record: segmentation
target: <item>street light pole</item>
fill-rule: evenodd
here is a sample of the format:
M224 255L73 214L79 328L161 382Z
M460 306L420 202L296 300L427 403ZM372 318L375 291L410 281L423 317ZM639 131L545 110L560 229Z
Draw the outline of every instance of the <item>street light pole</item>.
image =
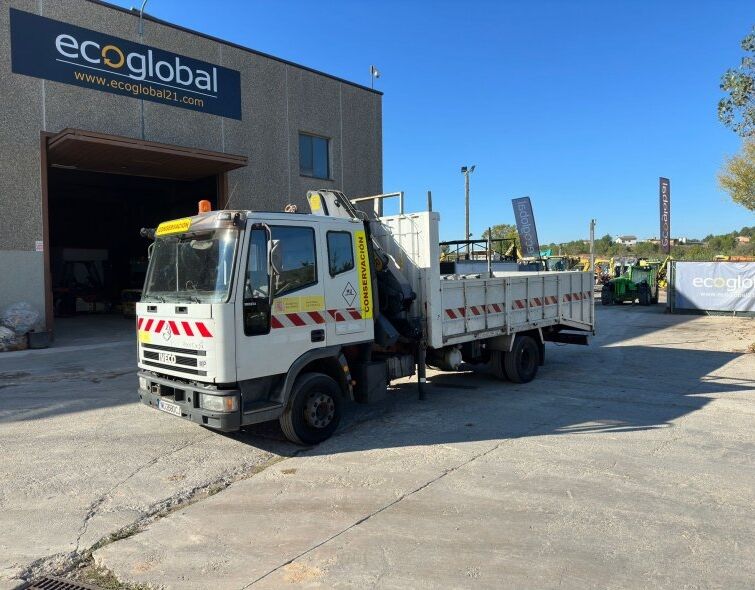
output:
M470 186L469 175L474 172L476 165L472 165L471 167L463 166L460 168L465 177L465 232L466 230L465 240L470 240L470 197L469 199ZM470 253L470 246L468 243L466 246L467 259L469 259Z

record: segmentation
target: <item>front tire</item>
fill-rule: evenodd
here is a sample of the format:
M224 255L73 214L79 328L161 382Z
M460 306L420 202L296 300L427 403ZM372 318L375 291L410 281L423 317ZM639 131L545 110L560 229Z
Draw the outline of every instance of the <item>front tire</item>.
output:
M515 383L527 383L533 380L537 373L538 367L540 363L540 353L539 348L535 340L531 336L525 335L520 335L515 338L513 345L512 350L504 355L504 362L503 362L505 373L509 380Z
M319 443L327 439L335 432L341 419L342 407L341 392L337 383L329 376L318 373L305 373L296 378L287 406L279 420L283 432L288 440L294 443L302 445L310 445Z
M638 301L640 306L649 306L651 302L651 298L649 286L645 283L641 283L639 286Z
M601 305L611 305L613 301L612 292L610 286L610 282L603 285L601 292Z

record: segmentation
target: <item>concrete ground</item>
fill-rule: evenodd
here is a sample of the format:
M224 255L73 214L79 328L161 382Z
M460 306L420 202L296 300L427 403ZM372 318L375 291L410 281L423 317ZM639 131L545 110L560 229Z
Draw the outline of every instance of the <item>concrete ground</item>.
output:
M96 549L94 560L124 581L174 588L321 587L530 587L534 588L679 587L751 588L755 573L755 434L755 355L743 353L755 337L755 322L749 319L665 315L662 308L598 307L599 334L590 347L548 346L548 359L534 383L517 386L480 373L432 374L427 402L418 402L414 385L399 385L391 400L373 409L353 408L341 433L322 445L302 452L282 440L274 425L235 437L223 437L134 403L133 346L130 340L93 348L80 343L66 349L0 355L0 557L4 579L61 566L115 531L135 534ZM199 493L201 500L162 518L148 518ZM236 481L211 497L202 491Z
M66 570L93 546L177 505L213 493L235 480L250 475L285 456L302 451L286 441L275 424L262 425L238 435L224 436L139 405L136 390L134 321L115 316L91 316L56 321L56 337L53 348L0 354L0 589L18 585L18 580L35 574ZM354 407L346 419L346 428L376 413L376 408Z

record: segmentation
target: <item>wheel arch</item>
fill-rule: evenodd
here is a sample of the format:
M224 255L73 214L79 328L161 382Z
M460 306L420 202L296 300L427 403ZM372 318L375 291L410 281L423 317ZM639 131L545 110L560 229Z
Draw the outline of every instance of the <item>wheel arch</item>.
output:
M514 341L517 336L529 336L533 338L538 346L539 354L539 366L544 365L545 353L545 345L542 330L539 328L529 330L515 333L502 336L498 336L488 339L487 344L487 349L508 353L513 349Z
M296 359L287 372L276 400L285 405L288 401L295 382L299 375L310 372L325 374L336 381L342 394L345 399L354 399L349 368L345 357L342 353L341 347L326 347L309 351Z

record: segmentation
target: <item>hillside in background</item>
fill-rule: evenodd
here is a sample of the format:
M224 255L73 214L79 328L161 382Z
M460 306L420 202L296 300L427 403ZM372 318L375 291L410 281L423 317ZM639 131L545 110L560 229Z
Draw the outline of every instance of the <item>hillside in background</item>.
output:
M701 240L687 240L696 243L673 245L671 254L675 259L703 260L712 260L716 255L755 256L755 225L723 235L709 235ZM608 235L595 240L595 253L597 257L630 256L653 258L661 258L665 257L658 244L643 241L631 246L616 244L613 237ZM589 252L589 243L584 240L576 240L566 243L541 245L542 250L551 249L553 254L584 255ZM750 238L749 243L742 243L746 240L738 240L739 237L744 238Z

